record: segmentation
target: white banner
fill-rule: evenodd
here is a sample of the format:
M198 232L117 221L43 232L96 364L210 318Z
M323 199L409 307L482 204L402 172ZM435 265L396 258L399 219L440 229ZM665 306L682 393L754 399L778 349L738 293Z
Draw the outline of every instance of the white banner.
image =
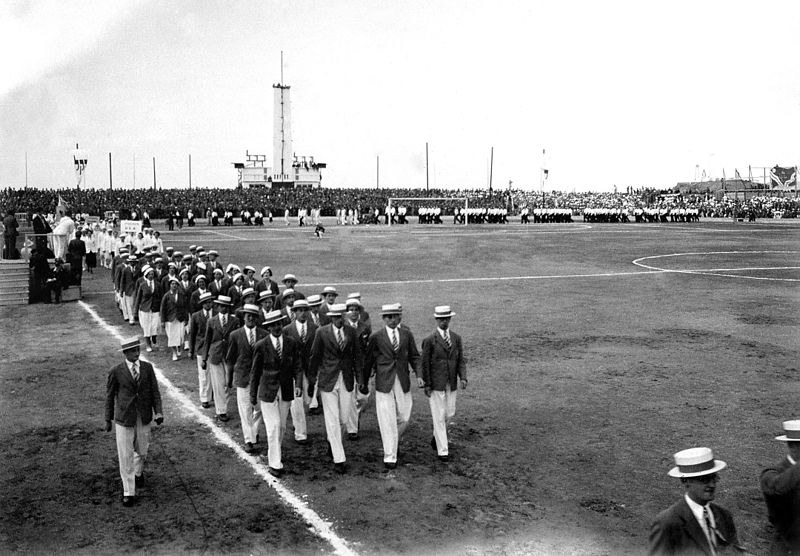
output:
M132 232L135 234L142 231L142 221L138 220L120 220L120 233L126 233Z

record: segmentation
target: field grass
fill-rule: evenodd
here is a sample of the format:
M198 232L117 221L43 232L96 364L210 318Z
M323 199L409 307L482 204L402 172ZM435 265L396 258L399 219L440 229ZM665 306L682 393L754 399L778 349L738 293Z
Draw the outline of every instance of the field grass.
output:
M761 468L782 456L783 445L772 440L783 420L797 417L800 282L800 221L709 221L692 224L437 226L329 228L322 240L299 228L202 228L164 233L165 243L185 252L190 243L219 250L222 261L273 267L277 278L290 271L300 278L297 288L308 295L333 284L343 293L359 290L376 326L381 303L399 302L418 344L434 329L433 306L448 303L457 314L451 328L464 337L470 384L459 396L450 464L439 464L430 448L430 417L425 396L414 387L413 424L401 444L402 464L395 473L384 473L374 411L362 419L363 439L345 446L351 473L339 479L325 457L323 419L310 420L311 448L301 449L286 439L285 464L294 471L283 481L329 521L354 550L365 553L519 553L638 554L645 550L650 520L681 495L680 483L666 475L676 450L707 445L730 466L721 476L717 500L733 512L742 542L754 553L765 552L770 534L757 481ZM297 525L273 545L277 523L253 528L263 510L252 496L253 488L274 506L276 496L188 415L174 409L157 441L171 447L155 454L147 467L174 500L154 488L148 496L171 532L132 549L153 551L308 552L331 549ZM41 405L58 414L61 407L39 388L73 389L95 385L82 404L68 404L58 422L85 430L102 425L102 376L115 359L115 339L92 323L78 304L48 310L36 307L0 312L5 347L0 347L4 382L29 371L33 345L43 378L60 369L59 357L88 358L87 377L40 380L24 402L4 388L2 492L25 508L24 485L5 481L42 469L10 451L44 425L35 418ZM103 462L83 467L89 476L103 476L102 517L118 525L125 517L117 499L113 439L107 436L102 445L93 434L86 438ZM33 549L57 546L68 551L119 549L121 541L95 530L87 543L42 544L18 538L28 529L6 513L7 530L0 547ZM113 306L108 276L102 272L87 280L85 302L124 334L132 333ZM203 516L221 516L226 541L208 541L223 533L201 518L204 528L176 517L191 489L174 487L176 475L200 490ZM152 358L170 380L196 402L197 378L190 361L171 362L163 351ZM60 339L44 343L40 334L13 324L19 317ZM214 454L209 468L187 461L208 453ZM242 434L236 420L225 427L238 442ZM77 323L75 329L62 334L53 322ZM90 485L72 496L93 496ZM182 474L167 473L171 465L179 465ZM300 521L286 509L285 522ZM239 517L230 515L243 499ZM201 489L204 480L217 488Z

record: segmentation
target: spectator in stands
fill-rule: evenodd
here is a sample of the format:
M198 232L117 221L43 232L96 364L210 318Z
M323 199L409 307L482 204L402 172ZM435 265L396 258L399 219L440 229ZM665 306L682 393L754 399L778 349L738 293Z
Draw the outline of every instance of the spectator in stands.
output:
M13 212L9 209L3 219L3 236L4 240L2 258L7 259L19 259L19 253L16 247L16 243L18 235L18 223Z

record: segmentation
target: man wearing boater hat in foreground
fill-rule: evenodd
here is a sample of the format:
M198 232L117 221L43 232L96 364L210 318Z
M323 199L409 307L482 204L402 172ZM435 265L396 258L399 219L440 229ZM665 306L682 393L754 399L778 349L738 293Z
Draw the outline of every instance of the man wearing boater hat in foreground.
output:
M121 350L126 360L112 368L109 372L107 382L107 394L105 408L106 431L111 432L113 420L116 430L116 441L119 463L119 468L124 490L122 504L127 507L134 505L137 488L143 485L144 481L143 469L149 447L151 420L160 425L163 421L161 398L157 380L152 365L147 362L139 360L140 344L139 337L121 341Z
M685 488L685 495L680 501L658 515L651 527L649 539L649 554L654 555L706 554L712 556L729 550L741 551L732 516L727 510L710 502L714 499L718 477L717 473L726 467L726 462L715 460L711 448L700 447L684 450L674 455L676 466L668 472L671 477L680 478Z
M800 554L800 465L796 465L800 459L800 420L792 420L783 422L784 434L775 438L776 440L785 442L787 447L788 455L775 465L769 467L762 472L760 480L761 487L768 510L769 521L775 527L777 535L770 554Z

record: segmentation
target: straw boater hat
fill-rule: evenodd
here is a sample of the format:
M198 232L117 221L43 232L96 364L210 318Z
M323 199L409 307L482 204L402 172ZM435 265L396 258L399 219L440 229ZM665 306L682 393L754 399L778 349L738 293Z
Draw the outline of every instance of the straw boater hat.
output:
M251 314L257 316L260 314L260 308L256 305L248 303L247 303L245 304L244 304L241 310L244 314L245 313Z
M213 270L213 274L215 275L218 273L222 275L224 275L224 271L220 268L218 267Z
M354 306L361 308L362 306L361 302L358 299L354 298L351 298L347 299L345 304L347 307Z
M244 272L251 271L254 273L256 271L254 267L248 265L244 267Z
M141 270L143 276L146 276L148 272L154 272L154 269L149 265L147 264L143 266Z
M267 266L265 266L261 269L260 274L263 278L267 272L272 273L271 267Z
M244 279L244 275L240 272L237 272L232 278L232 281L235 283L239 278Z
M199 251L204 251L204 247L202 245L198 245L197 244L196 249L199 253Z
M180 251L174 251L173 253L173 257L182 257L183 255L184 254Z
M190 251L196 251L197 248L196 245L190 245L189 248Z
M275 294L270 290L264 290L262 291L261 291L258 297L258 301L260 302L268 298L274 298Z
M173 276L171 276L170 278L169 276L168 283L170 284L174 282L175 283L180 284L180 280L179 280Z
M249 287L243 290L241 296L243 298L248 296L249 295L254 295L257 293L256 292L253 288Z
M791 420L787 421L784 421L782 425L784 430L785 434L775 437L775 441L776 440L787 442L800 442L800 420Z
M264 326L278 322L280 322L284 317L280 310L274 310L267 313L261 326Z
M359 300L361 299L361 295L360 292L355 292L348 294L347 299L355 299Z
M283 279L282 282L293 281L296 283L299 282L294 274L286 274Z
M232 302L230 297L225 295L220 295L216 298L215 303L220 304L218 305L232 306Z
M205 271L207 267L206 268L206 264L202 262L198 262L196 265L197 268L202 270Z
M291 288L287 288L282 294L283 299L284 298L288 296L293 296L295 295L295 291Z
M179 276L185 273L191 275L191 270L187 267L183 267L179 272Z
M438 319L439 318L448 318L452 317L456 315L451 309L449 305L443 305L441 306L436 306L434 310L434 317Z
M131 262L138 260L137 256L132 254L127 257L127 259L130 263Z
M326 286L321 293L324 296L330 294L334 294L332 295L337 296L339 295L335 287L331 286Z
M124 352L132 349L140 347L140 341L138 337L123 339L120 343L121 347L120 351Z
M713 453L711 449L706 447L698 447L684 450L674 454L674 459L677 466L668 471L669 476L677 478L688 478L714 474L723 469L728 465L723 461L714 459Z
M341 303L332 304L327 314L328 317L342 316L347 310L346 305Z
M170 261L168 264L168 268L173 268L177 269L177 263Z
M210 256L218 256L218 252L217 251L212 249L213 250L209 250L207 254Z
M198 274L195 278L194 281L196 285L200 280L207 281L207 277L206 276L202 274Z
M165 248L166 253L167 252L173 252L174 250L175 249L171 246L169 246Z
M310 307L322 306L323 301L321 296L317 294L314 294L307 297L307 301Z
M294 311L300 309L309 309L309 304L307 300L303 299L298 299L293 302L291 309Z
M394 303L392 304L383 304L381 310L380 315L383 316L398 314L402 314L402 306L398 303Z
M206 292L200 295L198 300L201 304L207 301L212 301L214 300L214 296L211 292Z

